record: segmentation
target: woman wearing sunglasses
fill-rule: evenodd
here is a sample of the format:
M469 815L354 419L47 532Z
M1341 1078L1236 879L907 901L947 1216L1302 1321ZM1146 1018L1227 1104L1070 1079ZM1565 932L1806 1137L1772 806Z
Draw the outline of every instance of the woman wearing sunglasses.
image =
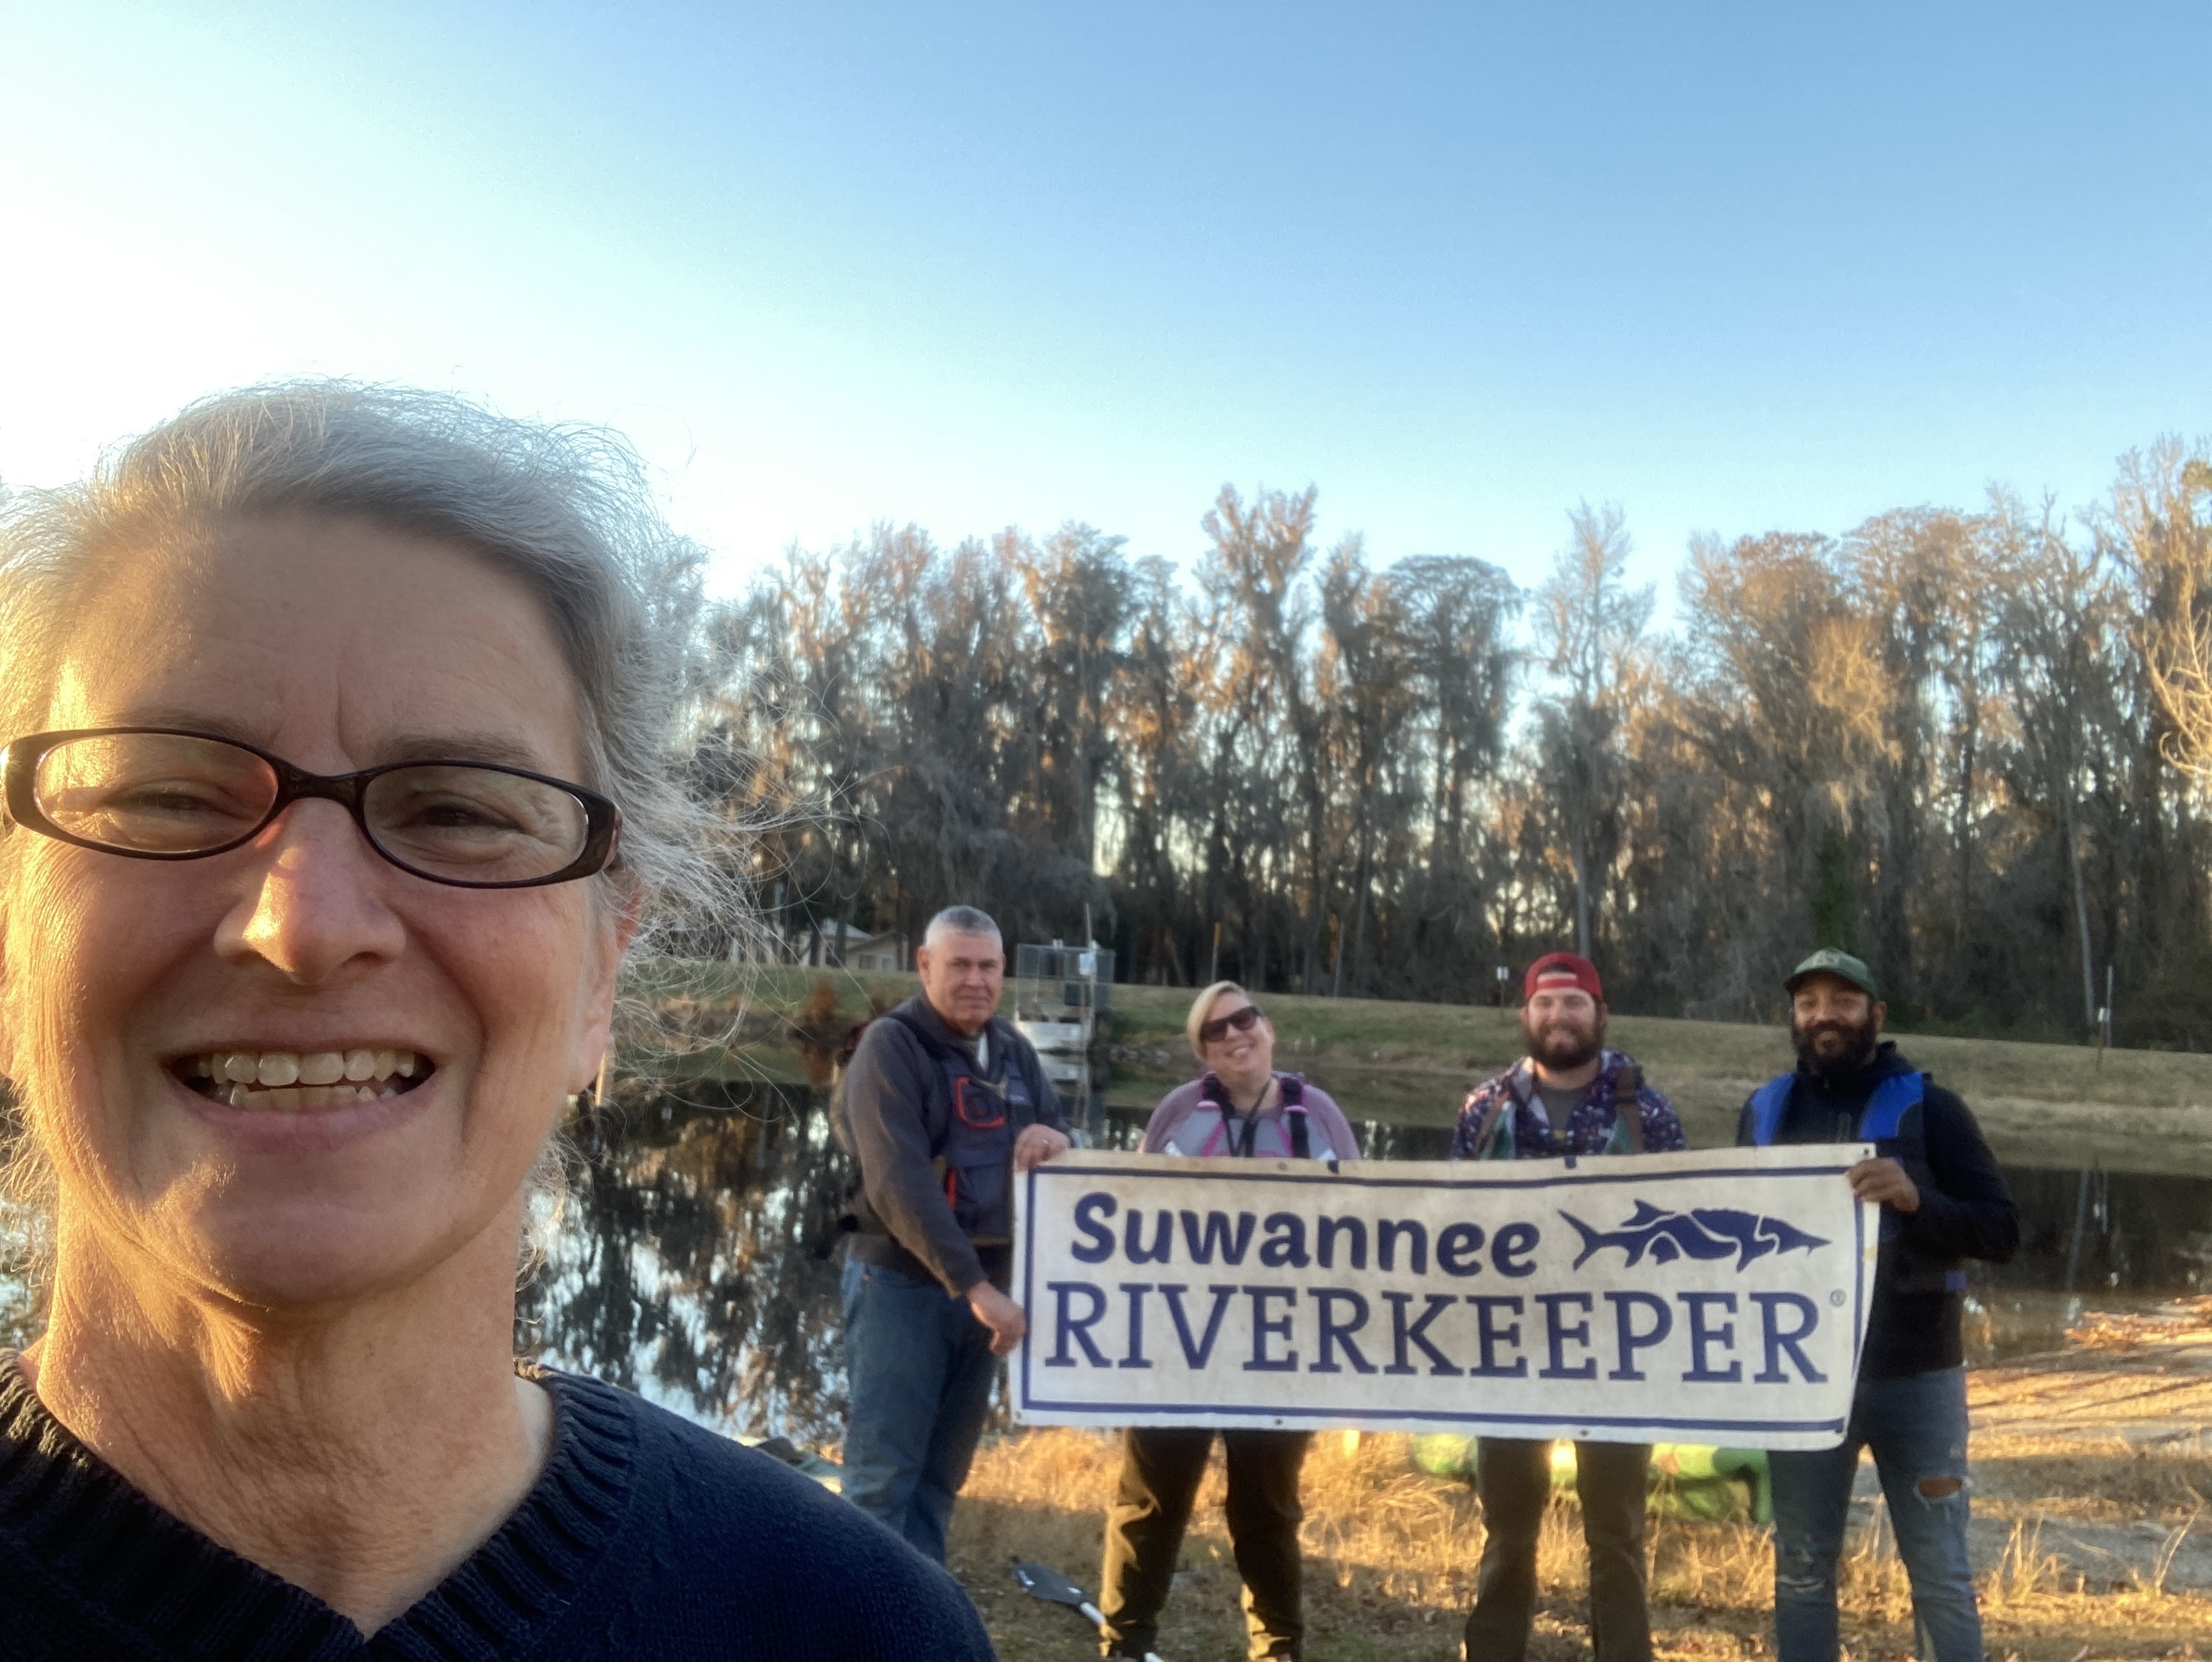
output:
M955 1585L882 1529L782 1466L604 1385L517 1363L513 1348L518 1253L559 1172L550 1150L562 1101L591 1080L607 1044L618 965L668 919L733 916L734 894L703 855L710 822L679 791L670 744L690 554L655 516L625 452L427 396L317 383L212 399L125 447L80 486L18 497L0 519L0 715L7 825L0 837L0 1066L14 1090L0 1221L46 1297L42 1334L19 1355L0 1352L0 1577L10 1654L140 1657L988 1658L988 1644Z
M1358 1138L1335 1102L1301 1077L1273 1071L1273 1026L1239 984L1222 981L1201 990L1189 1009L1185 1031L1203 1076L1170 1091L1153 1110L1141 1147L1144 1153L1258 1158L1358 1159ZM1102 1598L1109 1655L1142 1657L1152 1650L1194 1501L1216 1434L1206 1428L1134 1428L1124 1431L1124 1458L1106 1531ZM1221 1431L1228 1472L1224 1513L1241 1579L1251 1658L1297 1657L1303 1636L1299 1476L1310 1434L1237 1428Z

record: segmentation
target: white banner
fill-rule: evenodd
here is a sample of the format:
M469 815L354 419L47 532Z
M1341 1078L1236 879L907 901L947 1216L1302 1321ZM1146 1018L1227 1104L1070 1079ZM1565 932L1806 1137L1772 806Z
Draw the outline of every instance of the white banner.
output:
M1036 1167L1019 1182L1014 1287L1030 1327L1012 1362L1016 1419L1038 1424L1439 1429L1507 1436L1814 1449L1836 1446L1844 1432L1876 1260L1880 1208L1853 1201L1842 1173L1873 1151L1863 1145L1818 1145L1560 1160L1344 1164L1073 1152Z

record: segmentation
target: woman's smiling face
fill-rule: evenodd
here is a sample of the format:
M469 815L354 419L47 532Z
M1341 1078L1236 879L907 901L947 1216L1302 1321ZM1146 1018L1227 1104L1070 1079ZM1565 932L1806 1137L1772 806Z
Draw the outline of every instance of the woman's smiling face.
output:
M1240 1080L1255 1079L1272 1071L1273 1031L1267 1018L1256 1015L1251 1025L1241 1030L1232 1026L1206 1045L1206 1062L1218 1075ZM1221 1020L1250 1006L1252 1001L1238 993L1223 993L1206 1013L1208 1020Z
M222 855L173 863L118 857L15 830L5 846L3 966L8 1072L22 1084L59 1178L62 1272L86 1249L248 1305L295 1308L404 1286L495 1229L511 1245L524 1183L565 1094L590 1079L604 1047L623 928L592 881L515 891L471 891L434 884L380 859L337 802L297 801L251 843ZM453 545L351 520L297 516L222 524L176 548L109 559L79 597L58 651L47 728L152 725L236 737L324 775L411 758L491 759L580 782L583 768L575 685L539 601L515 580ZM208 1059L253 1089L227 1094L205 1075Z

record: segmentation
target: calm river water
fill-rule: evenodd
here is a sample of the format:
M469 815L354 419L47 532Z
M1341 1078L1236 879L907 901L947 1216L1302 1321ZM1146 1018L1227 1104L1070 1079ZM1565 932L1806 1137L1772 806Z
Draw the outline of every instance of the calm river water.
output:
M805 1445L836 1439L843 1416L838 1338L836 1228L849 1168L830 1138L820 1091L705 1084L673 1096L627 1096L571 1128L585 1156L553 1257L525 1295L521 1348L551 1362L627 1385L690 1416L732 1433L784 1434ZM2010 1265L1975 1267L1967 1336L1978 1360L2053 1348L2085 1308L2126 1309L2212 1288L2212 1179L2014 1167L2008 1172L2023 1213L2023 1248ZM1371 1159L1442 1159L1449 1136L1443 1128L1371 1124L1361 1128ZM1105 1117L1097 1141L1111 1148L1133 1144L1142 1117L1114 1111Z

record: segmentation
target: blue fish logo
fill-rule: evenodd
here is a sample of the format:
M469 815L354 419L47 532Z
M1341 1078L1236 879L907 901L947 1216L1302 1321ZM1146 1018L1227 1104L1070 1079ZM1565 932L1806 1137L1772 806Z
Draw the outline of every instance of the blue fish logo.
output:
M1583 1248L1571 1267L1578 1269L1601 1249L1623 1249L1626 1265L1636 1265L1648 1256L1653 1263L1664 1264L1683 1258L1715 1262L1734 1257L1739 1271L1762 1256L1801 1250L1807 1251L1830 1244L1780 1219L1730 1208L1701 1208L1678 1214L1640 1201L1632 1215L1614 1230L1601 1230L1564 1211L1559 1215L1580 1234Z

